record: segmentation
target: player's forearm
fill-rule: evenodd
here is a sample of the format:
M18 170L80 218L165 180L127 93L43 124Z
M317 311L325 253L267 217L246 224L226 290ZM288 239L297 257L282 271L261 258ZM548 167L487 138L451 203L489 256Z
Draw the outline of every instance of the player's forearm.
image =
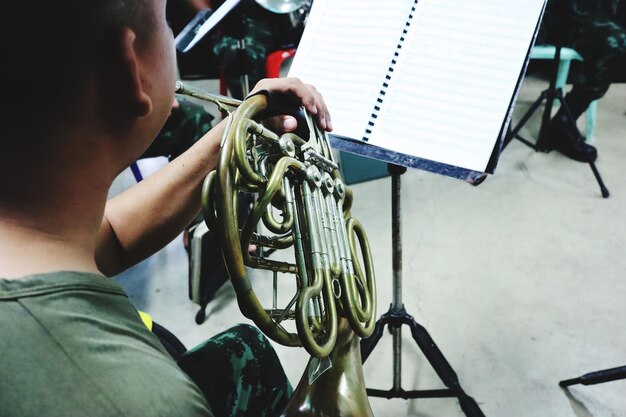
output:
M110 200L107 204L101 230L96 259L100 270L107 275L114 275L152 255L170 242L184 230L199 212L202 183L207 174L215 168L224 123L222 122L186 152L140 183Z
M96 260L101 271L106 274L113 275L131 266L156 252L176 237L200 210L200 193L203 181L207 174L216 167L222 132L226 122L222 122L185 153L177 158L160 171L126 192L116 197L107 204L96 251ZM321 128L328 131L332 130L327 106L318 91L313 87L296 78L262 79L252 91L268 90L278 94L288 94L294 97L313 115ZM296 128L295 118L282 119L281 130L292 131Z

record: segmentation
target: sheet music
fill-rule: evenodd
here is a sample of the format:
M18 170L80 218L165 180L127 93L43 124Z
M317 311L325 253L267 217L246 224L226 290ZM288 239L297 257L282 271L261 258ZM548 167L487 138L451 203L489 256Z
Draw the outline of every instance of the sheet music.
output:
M371 151L373 147L386 149L399 156L417 158L472 171L485 172L516 93L527 56L546 0L315 0L290 73L316 86L322 93L330 108L335 135L356 140L367 139L369 146L362 147L364 154Z
M289 71L289 75L298 77L305 81L313 84L322 94L330 110L335 134L352 138L361 138L379 93L382 81L385 76L403 28L402 24L412 5L412 0L375 1L369 0L315 0L310 11L305 32L298 47L298 51Z
M484 171L508 109L508 104L515 89L544 0L507 1L495 0L420 0L389 86L387 96L379 114L369 143L395 151L474 170Z

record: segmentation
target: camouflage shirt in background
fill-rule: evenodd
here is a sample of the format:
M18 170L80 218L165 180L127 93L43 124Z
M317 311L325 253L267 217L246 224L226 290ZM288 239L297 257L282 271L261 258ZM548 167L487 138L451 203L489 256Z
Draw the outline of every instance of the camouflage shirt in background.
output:
M255 19L246 17L246 23L248 28L248 32L244 39L246 53L248 62L245 69L249 79L248 83L250 89L259 81L265 77L265 60L268 54L274 50L276 40L272 30L272 24L266 20ZM240 83L240 74L243 68L237 68L238 64L234 62L239 44L237 39L229 36L223 36L214 47L214 53L221 58L224 68L226 82L232 96L239 99L243 98Z
M556 44L561 43L576 50L585 59L576 72L576 76L574 80L574 91L587 102L603 97L611 83L619 80L626 71L626 29L616 21L617 17L622 15L626 0L549 0L538 42Z
M236 52L239 46L238 40L227 34L219 39L215 44L213 51L220 59L223 65L226 82L232 96L236 98L243 98L240 83L240 75L243 71L248 75L250 89L260 80L266 76L265 61L269 53L287 47L296 47L302 35L304 28L304 18L307 14L311 4L304 4L299 11L288 14L279 14L268 11L254 1L244 2L238 7L246 27L246 33L244 39L246 52L248 59L247 65L242 69L240 63L236 62Z
M569 0L570 6L565 8L565 11L571 12L572 18L593 19L616 16L618 8L620 5L621 0Z
M187 150L207 132L212 128L212 121L214 117L206 111L204 107L187 99L177 96L177 100L179 104L178 108L172 110L172 112L166 123L146 152L140 158L147 158L161 156L165 156L171 161Z

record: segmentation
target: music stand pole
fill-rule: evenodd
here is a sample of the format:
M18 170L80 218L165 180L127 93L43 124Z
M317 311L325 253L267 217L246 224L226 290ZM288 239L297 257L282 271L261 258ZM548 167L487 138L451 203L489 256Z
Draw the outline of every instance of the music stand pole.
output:
M402 301L402 257L401 214L401 179L400 175L406 171L406 168L396 166L388 165L388 169L392 175L392 263L393 303L390 309L397 314L405 308ZM401 368L402 338L400 326L393 326L391 330L393 341L393 390L398 391L402 390L401 385Z
M402 301L402 251L401 228L401 176L407 168L388 163L388 169L392 178L392 256L393 278L393 301L388 312L382 315L376 324L373 334L369 338L361 340L361 352L363 364L365 362L382 336L385 326L388 326L393 338L393 386L392 390L367 389L368 395L390 399L395 398L429 398L456 397L463 412L469 417L484 417L484 413L480 409L475 400L465 393L461 387L456 374L425 328L416 322L407 312ZM401 387L401 359L402 347L401 328L403 324L409 326L413 338L447 389L414 390L406 391Z

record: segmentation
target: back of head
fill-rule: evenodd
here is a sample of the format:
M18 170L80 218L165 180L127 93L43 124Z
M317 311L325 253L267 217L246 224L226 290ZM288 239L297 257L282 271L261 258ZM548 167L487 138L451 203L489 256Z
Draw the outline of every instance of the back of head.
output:
M4 3L0 16L0 56L3 62L0 75L3 97L0 107L0 151L7 146L7 142L17 137L29 137L33 140L55 123L71 114L89 71L97 64L99 50L120 27L130 27L141 37L146 35L153 21L150 0L12 0Z

